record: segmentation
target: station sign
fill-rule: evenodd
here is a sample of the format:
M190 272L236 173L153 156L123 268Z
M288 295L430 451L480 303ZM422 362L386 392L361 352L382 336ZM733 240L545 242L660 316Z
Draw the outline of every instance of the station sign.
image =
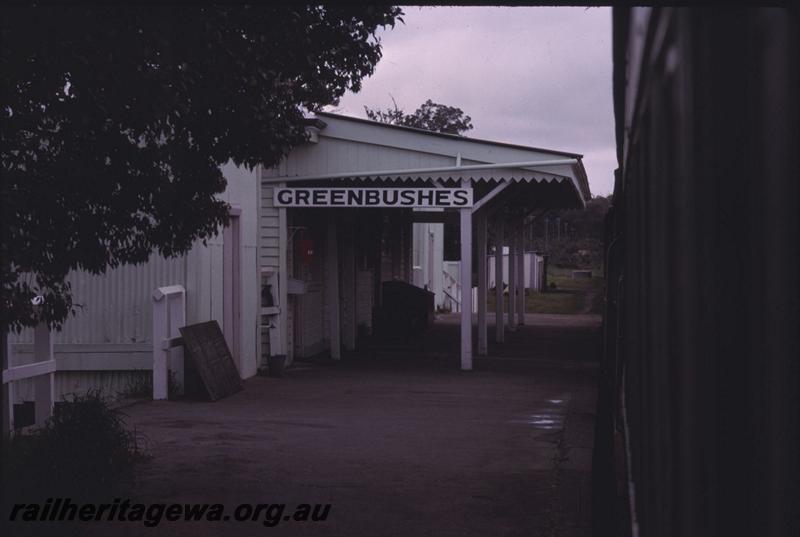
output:
M273 202L275 207L311 207L372 208L467 208L473 205L473 189L451 188L311 188L295 187L293 188L275 188Z

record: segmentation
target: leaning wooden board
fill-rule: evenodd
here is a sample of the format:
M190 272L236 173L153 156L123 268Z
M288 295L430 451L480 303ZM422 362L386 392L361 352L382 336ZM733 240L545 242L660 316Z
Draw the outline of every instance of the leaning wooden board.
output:
M183 340L186 359L197 373L211 400L215 401L242 390L242 381L224 337L217 321L209 321L179 328Z

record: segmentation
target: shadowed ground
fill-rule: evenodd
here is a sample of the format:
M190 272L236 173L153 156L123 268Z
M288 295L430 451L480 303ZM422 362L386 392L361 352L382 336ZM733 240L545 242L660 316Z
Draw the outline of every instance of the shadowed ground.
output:
M130 423L149 437L153 459L141 465L132 501L223 503L230 512L240 503L286 503L288 515L300 503L332 503L326 522L282 522L270 529L257 522L161 522L157 529L124 522L84 524L88 535L169 535L197 537L211 535L460 536L589 536L590 471L595 399L595 374L598 316L527 315L528 325L508 335L502 347L490 342L490 359L477 359L474 372L459 372L457 316L444 316L423 342L399 342L387 350L368 349L335 365L296 363L285 378L254 378L246 381L244 391L218 402L142 402L126 409Z

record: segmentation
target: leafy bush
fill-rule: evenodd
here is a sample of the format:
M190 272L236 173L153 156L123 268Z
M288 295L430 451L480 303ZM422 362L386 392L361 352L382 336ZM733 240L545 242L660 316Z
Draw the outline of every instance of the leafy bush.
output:
M5 498L18 502L30 498L36 498L61 496L85 499L106 498L132 477L134 465L145 457L140 434L127 429L122 411L111 407L98 391L90 391L83 395L76 395L58 404L57 410L44 426L30 433L17 435L4 444L3 488Z

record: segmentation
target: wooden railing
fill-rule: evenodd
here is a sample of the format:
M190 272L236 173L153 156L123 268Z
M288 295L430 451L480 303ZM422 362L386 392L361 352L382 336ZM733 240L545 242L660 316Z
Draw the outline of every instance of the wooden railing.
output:
M172 370L179 392L183 391L184 379L183 341L180 335L179 328L186 325L186 290L181 284L156 288L153 294L153 328L152 332L153 350L153 400L163 400L168 398L169 374Z
M449 273L445 270L443 270L443 292L448 299L455 304L454 312L459 312L461 304L461 284Z
M7 406L9 414L7 423L11 432L15 429L13 409L16 397L15 382L27 379L34 379L35 407L35 425L41 425L52 416L55 396L54 389L54 377L56 370L56 362L53 356L53 342L52 335L46 323L42 322L34 328L34 362L27 364L15 366L10 365L15 361L10 340L7 340L7 352L9 367L2 371L2 383L8 386L6 392L8 399Z

